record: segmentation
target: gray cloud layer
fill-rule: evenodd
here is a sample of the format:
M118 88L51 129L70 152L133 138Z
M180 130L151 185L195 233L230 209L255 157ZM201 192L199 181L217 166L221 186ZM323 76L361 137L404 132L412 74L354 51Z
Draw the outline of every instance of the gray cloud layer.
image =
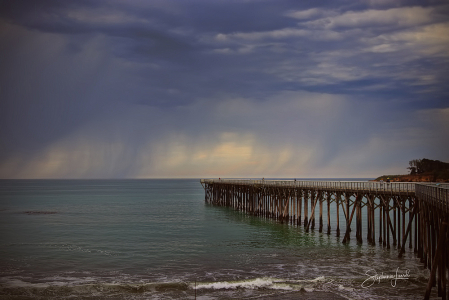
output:
M375 176L385 172L404 173L409 159L426 157L448 161L449 111L449 90L446 79L449 75L449 5L445 2L359 1L324 1L319 4L303 1L73 1L19 1L3 1L0 5L0 156L0 178L204 177L208 176L295 177Z

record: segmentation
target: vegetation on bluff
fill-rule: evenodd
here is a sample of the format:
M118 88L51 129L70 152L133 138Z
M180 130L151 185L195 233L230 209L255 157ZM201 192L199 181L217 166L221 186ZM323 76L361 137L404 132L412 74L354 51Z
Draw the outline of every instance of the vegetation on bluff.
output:
M380 180L387 181L388 177L392 182L449 182L449 163L424 158L422 159L416 159L409 161L409 166L410 174L406 175L384 175L375 179L379 182Z

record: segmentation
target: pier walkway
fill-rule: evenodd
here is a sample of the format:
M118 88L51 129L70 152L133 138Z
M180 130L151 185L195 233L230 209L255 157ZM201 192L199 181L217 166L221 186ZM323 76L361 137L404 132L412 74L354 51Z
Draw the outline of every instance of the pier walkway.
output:
M449 184L415 183L396 183L356 181L307 181L285 180L245 180L201 179L201 183L205 191L205 200L207 204L230 207L249 214L266 218L270 218L304 227L306 231L314 230L316 226L321 233L324 229L329 235L332 231L331 224L336 225L335 232L337 237L343 236L342 242L347 243L350 239L354 219L355 227L355 237L358 244L363 242L362 232L365 233L367 242L372 245L378 244L387 248L396 247L400 257L404 253L408 242L408 248L412 249L431 273L424 299L429 299L431 289L438 284L438 296L449 300L448 278L449 256L449 237L447 226L449 219ZM340 214L343 218L344 232L340 232ZM327 206L327 217L323 215L323 206ZM362 231L362 224L366 225L366 229ZM326 229L324 226L324 216L326 219ZM331 205L335 205L335 209L331 209Z

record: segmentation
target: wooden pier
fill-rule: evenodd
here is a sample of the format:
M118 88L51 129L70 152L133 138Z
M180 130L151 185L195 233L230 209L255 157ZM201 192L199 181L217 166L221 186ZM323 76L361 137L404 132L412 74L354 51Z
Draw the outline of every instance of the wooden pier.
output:
M205 200L208 204L229 207L253 215L285 222L304 227L306 231L317 229L328 234L332 232L331 224L335 224L335 235L342 238L342 243L348 243L351 238L351 227L355 222L355 238L358 244L363 242L362 232L366 234L366 241L372 245L378 244L387 248L394 247L398 249L398 255L401 257L407 247L413 250L423 263L431 272L424 298L429 300L431 288L438 285L438 296L449 300L448 278L449 256L449 236L447 228L449 220L449 184L365 182L323 181L269 180L230 180L202 179L201 183L205 190ZM323 206L327 206L327 216L323 216ZM335 212L331 216L331 205L335 205ZM340 229L341 221L345 225L342 233ZM368 228L362 231L363 222ZM344 219L340 221L340 214ZM366 218L365 223L361 218Z

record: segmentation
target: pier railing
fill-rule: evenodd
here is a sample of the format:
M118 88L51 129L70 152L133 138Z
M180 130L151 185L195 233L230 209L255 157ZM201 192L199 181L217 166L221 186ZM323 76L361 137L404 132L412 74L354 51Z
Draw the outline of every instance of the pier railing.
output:
M442 211L448 214L449 212L449 184L426 184L422 183L416 185L416 197L421 200L429 203L433 206Z
M232 179L202 179L200 183L211 183L230 184L237 185L241 184L248 185L259 185L284 187L299 188L309 188L325 190L354 191L380 192L405 193L415 194L415 187L416 183L402 182L382 182L360 181L324 181L282 180L254 180Z

